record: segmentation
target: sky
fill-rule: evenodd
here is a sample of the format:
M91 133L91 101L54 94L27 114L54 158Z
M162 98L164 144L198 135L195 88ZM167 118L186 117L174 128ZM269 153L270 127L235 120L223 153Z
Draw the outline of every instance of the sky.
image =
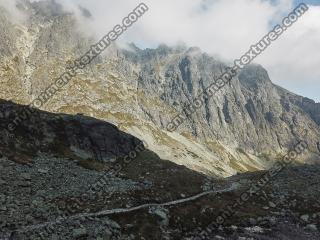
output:
M141 48L153 48L163 43L172 46L183 43L190 47L195 46L199 47L205 52L230 63L242 56L249 49L251 45L256 43L272 29L274 25L281 22L283 17L293 10L296 5L303 1L294 0L141 0L149 6L149 11L132 27L117 40L120 43L133 42ZM309 5L309 10L291 27L265 51L255 59L254 63L260 64L267 69L271 80L275 83L293 92L320 102L320 53L317 48L320 42L320 0L308 0L303 2ZM80 29L85 32L101 37L107 33L142 1L136 0L55 0L63 5L66 10L74 12L78 17ZM80 13L79 5L89 10L93 16L90 20L83 18ZM0 3L4 1L13 1L11 0L0 0Z

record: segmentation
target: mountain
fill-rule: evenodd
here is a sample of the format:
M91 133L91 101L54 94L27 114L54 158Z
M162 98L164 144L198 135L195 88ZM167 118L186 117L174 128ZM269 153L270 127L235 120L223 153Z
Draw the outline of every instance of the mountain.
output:
M184 112L184 106L190 103L226 69L228 65L202 52L197 48L178 47L174 48L162 45L155 49L140 50L133 43L125 50L113 45L90 65L84 69L61 91L41 108L54 113L80 113L113 123L123 130L145 141L151 150L157 153L160 157L188 167L194 170L216 176L229 176L235 173L268 168L274 163L273 159L286 152L293 142L301 137L299 132L305 132L311 147L310 154L300 161L311 162L318 157L316 144L319 139L319 120L320 113L319 104L311 100L292 93L272 83L265 68L258 65L251 65L242 71L225 87L204 103L202 107L192 115L188 115L182 126L172 133L165 130L167 125L177 114ZM81 32L73 15L62 11L57 2L32 2L24 1L18 7L25 16L25 22L18 24L11 21L7 13L3 10L1 16L2 42L6 44L1 51L2 61L0 71L2 90L0 98L10 100L22 104L28 104L40 94L58 77L65 71L67 65L89 49L94 40Z
M248 65L228 84L218 91L193 113L187 113L186 108L228 68L229 64L205 53L196 47L160 45L157 49L140 49L133 43L123 47L114 44L81 71L64 87L50 97L40 109L31 107L30 103L41 94L98 40L83 31L74 15L66 11L55 1L37 1L19 0L16 11L23 17L18 20L5 7L0 7L0 84L0 154L0 239L200 239L286 239L319 239L320 213L318 184L319 180L320 103L290 92L272 82L266 70L258 64ZM247 190L261 181L301 142L308 146L292 160L291 165L279 171L264 187L254 194L247 209L240 207L228 218L223 226L213 227L211 223L224 213ZM176 130L170 131L166 127L180 113L184 120ZM79 5L86 21L91 21L91 13ZM8 127L14 123L18 124L12 132Z

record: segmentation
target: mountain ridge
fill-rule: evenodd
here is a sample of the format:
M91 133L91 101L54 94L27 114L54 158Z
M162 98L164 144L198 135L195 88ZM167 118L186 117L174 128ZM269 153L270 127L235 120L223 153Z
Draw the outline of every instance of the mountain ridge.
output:
M242 70L230 83L212 97L196 112L187 118L175 133L166 132L166 125L189 104L218 76L229 66L203 52L199 48L180 46L172 48L162 44L156 49L140 49L133 44L129 44L129 49L122 49L115 45L111 46L89 66L78 74L68 86L50 100L43 110L59 113L80 113L114 123L123 130L147 142L151 149L164 158L198 171L226 176L251 169L268 169L278 155L285 152L292 142L299 139L299 133L305 128L311 148L310 154L301 162L311 162L318 157L317 144L320 134L319 126L320 114L319 104L290 92L272 83L265 69L259 65L251 65ZM66 65L88 50L94 41L78 31L76 20L71 13L65 13L54 2L30 3L26 0L21 10L28 16L22 25L11 22L7 15L0 14L5 19L0 26L5 30L1 41L9 43L8 51L3 51L3 61L1 65L2 87L4 91L0 94L0 98L10 100L23 104L28 104L43 91L57 77L64 71Z

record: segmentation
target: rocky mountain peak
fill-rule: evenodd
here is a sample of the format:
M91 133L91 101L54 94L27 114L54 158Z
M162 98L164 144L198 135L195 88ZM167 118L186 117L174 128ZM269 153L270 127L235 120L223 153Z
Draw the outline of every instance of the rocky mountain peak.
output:
M238 77L240 82L244 87L249 88L257 88L268 85L270 86L272 83L267 72L261 65L253 64L244 68L240 73Z

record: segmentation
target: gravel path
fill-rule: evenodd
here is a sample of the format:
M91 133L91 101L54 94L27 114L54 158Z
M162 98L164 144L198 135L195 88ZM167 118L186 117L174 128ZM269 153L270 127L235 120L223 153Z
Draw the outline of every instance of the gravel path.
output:
M119 208L107 210L99 211L101 212L91 213L83 213L74 215L67 218L58 218L54 221L45 222L40 224L28 226L20 230L16 231L21 233L43 228L47 226L56 224L61 223L61 221L81 219L81 218L96 217L100 217L105 216L122 213L126 213L135 211L151 207L156 207L171 206L180 204L196 200L202 197L207 195L220 193L229 192L234 190L238 187L235 185L233 185L225 189L219 190L213 190L207 191L194 195L190 197L180 199L163 203L149 203L129 208ZM2 239L0 240L4 240L6 239Z

